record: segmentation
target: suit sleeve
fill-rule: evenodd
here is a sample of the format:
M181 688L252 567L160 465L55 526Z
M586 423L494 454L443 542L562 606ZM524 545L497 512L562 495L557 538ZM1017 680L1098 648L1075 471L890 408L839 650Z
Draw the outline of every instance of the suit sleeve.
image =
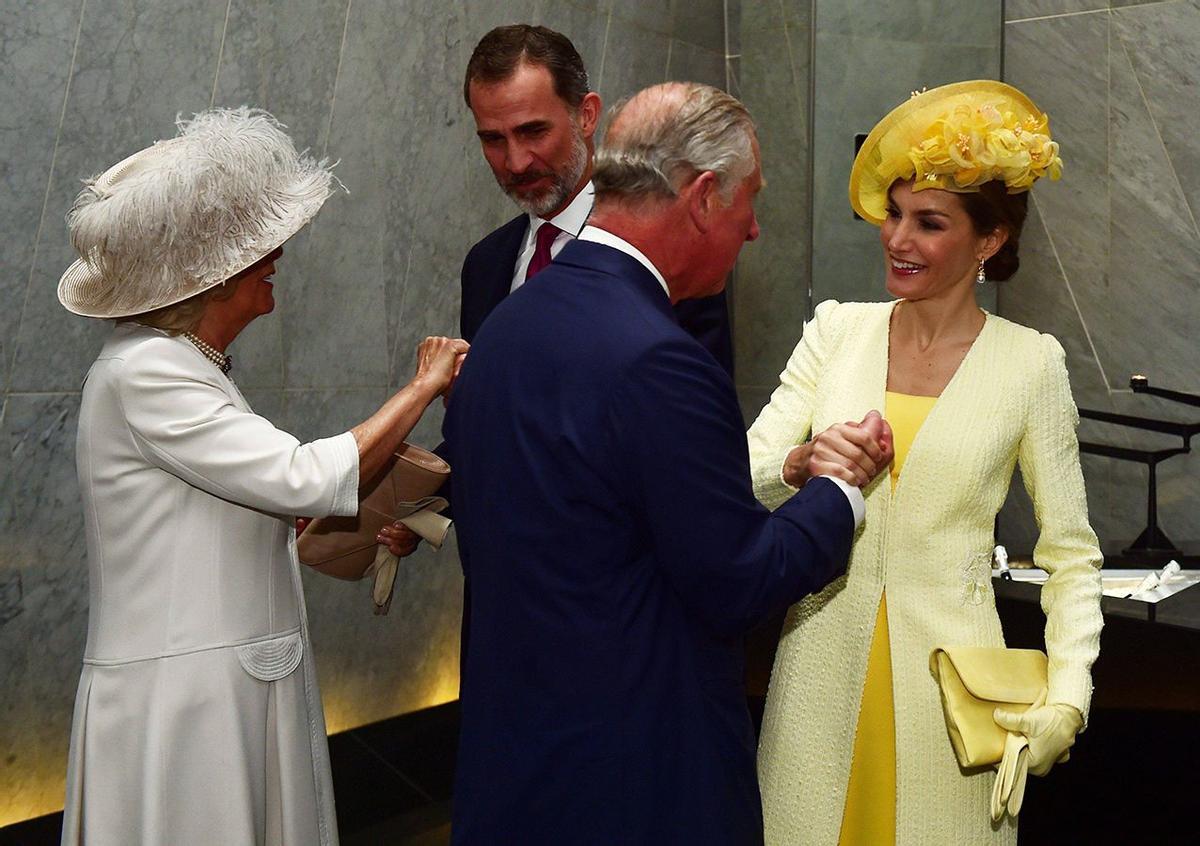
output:
M643 520L653 557L691 611L721 635L740 634L784 607L821 588L844 572L854 531L853 512L843 492L829 480L816 480L773 514L756 501L750 487L746 444L732 383L695 344L682 337L679 342L659 345L642 356L628 371L615 393L609 420L615 433L612 449L635 516Z
M814 318L805 325L802 336L780 376L780 384L747 432L752 480L755 494L764 505L774 509L797 490L782 480L782 468L788 453L807 439L811 432L816 386L828 353L834 311L838 304L832 300L821 303L815 311Z
M232 502L276 514L302 514L307 516L354 515L358 508L358 452L352 433L303 444L264 418L237 408L214 372L211 377L181 357L177 344L156 345L155 354L126 363L117 385L130 433L147 461L197 487Z
M473 260L476 248L474 246L468 253L463 262L460 272L460 336L469 343L473 340L475 331L478 327L478 323L475 319L471 309L468 289L472 272Z
M1038 377L1028 412L1026 429L1019 447L1019 461L1023 480L1032 501L1039 534L1034 553L1034 564L1050 574L1041 592L1041 603L1047 619L1045 639L1049 661L1049 703L1069 704L1079 709L1086 723L1092 690L1090 669L1098 654L1102 617L1100 608L1102 559L1096 536L1090 527L1076 432L1078 414L1070 390L1063 349L1052 336L1043 335Z

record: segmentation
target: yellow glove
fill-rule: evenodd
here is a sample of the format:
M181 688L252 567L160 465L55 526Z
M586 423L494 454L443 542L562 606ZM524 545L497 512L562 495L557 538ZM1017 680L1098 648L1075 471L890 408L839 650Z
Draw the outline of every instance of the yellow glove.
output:
M1006 812L1015 818L1022 806L1027 774L1046 775L1055 763L1065 762L1069 757L1069 750L1082 724L1082 715L1074 707L1060 704L1044 705L1044 692L1027 712L1016 714L996 708L993 717L996 723L1009 732L995 781L991 802L991 817L998 822Z
M1017 714L998 709L994 711L994 721L1007 731L1023 735L1028 741L1028 771L1034 775L1042 776L1049 772L1055 763L1066 762L1069 757L1069 750L1083 724L1082 716L1076 708L1062 704L1050 704L1032 708L1024 713Z
M1022 804L1028 769L1029 741L1022 735L1009 732L1007 736L1003 756L998 768L991 799L991 816L993 821L999 821L1006 812L1015 818L1019 812Z

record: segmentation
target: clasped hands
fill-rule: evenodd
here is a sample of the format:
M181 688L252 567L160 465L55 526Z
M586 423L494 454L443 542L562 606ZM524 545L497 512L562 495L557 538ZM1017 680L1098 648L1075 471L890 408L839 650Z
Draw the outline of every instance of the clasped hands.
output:
M993 821L999 821L1006 812L1015 818L1021 807L1028 772L1038 776L1046 775L1055 764L1069 760L1069 750L1083 724L1082 716L1076 708L1063 704L1044 704L1044 693L1027 712L1013 713L999 708L994 711L993 720L1008 732L1003 756L999 765L991 801L991 813Z
M894 458L894 447L891 427L878 411L872 410L859 423L849 422L834 425L813 437L810 441L791 450L785 460L782 476L791 487L800 488L811 478L823 475L835 477L855 486L864 487L889 466Z

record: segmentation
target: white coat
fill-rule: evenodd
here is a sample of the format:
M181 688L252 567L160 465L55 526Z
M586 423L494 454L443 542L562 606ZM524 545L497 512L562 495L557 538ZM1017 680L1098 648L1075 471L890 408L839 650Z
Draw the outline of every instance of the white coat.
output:
M295 542L293 515L348 515L357 512L358 454L351 433L303 445L252 411L234 384L186 340L141 325L120 323L92 366L83 389L77 444L77 466L82 497L90 577L89 631L71 733L63 844L290 844L337 844L337 834L323 715L309 641Z

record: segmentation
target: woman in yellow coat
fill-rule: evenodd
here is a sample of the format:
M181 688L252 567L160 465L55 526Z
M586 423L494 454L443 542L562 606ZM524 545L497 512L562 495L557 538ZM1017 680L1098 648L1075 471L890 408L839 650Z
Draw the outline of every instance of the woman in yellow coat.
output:
M890 474L867 487L867 516L845 577L790 609L777 653L760 740L759 767L767 844L920 844L926 846L1016 842L1015 819L991 820L992 770L961 770L950 742L928 656L935 645L1003 646L991 585L994 522L1018 462L1041 528L1034 563L1051 574L1042 592L1050 675L1046 704L1004 727L1030 737L1030 771L1040 775L1062 759L1086 721L1100 630L1100 551L1088 521L1075 429L1078 420L1059 343L1053 338L986 313L976 305L975 282L1012 276L1029 185L1044 173L1056 178L1061 164L1044 115L1020 92L999 82L961 82L916 95L882 120L864 143L851 174L851 203L863 218L880 226L890 303L821 303L781 377L781 385L749 431L752 471L759 500L774 507L846 447L838 424L879 408L892 425L897 456Z

